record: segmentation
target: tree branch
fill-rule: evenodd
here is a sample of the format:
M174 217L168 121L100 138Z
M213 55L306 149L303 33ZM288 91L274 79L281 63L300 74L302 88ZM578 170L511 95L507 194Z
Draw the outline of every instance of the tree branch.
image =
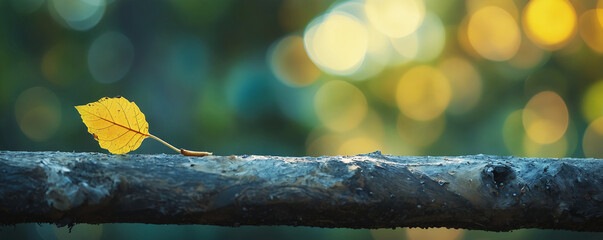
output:
M603 161L598 159L546 159L505 157L481 155L452 157L423 157L383 155L379 152L349 157L324 157L214 156L200 158L177 155L110 155L98 153L34 152L4 152L0 153L0 224L14 224L28 222L48 222L63 225L78 223L125 223L239 225L296 225L326 227L367 228L419 227L441 227L504 231L521 228L561 229L584 231L603 231Z

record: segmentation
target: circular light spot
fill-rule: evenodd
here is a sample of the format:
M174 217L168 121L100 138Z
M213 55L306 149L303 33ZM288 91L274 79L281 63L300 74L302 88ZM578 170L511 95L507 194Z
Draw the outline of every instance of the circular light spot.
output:
M52 0L50 11L53 18L62 24L64 24L76 30L87 30L95 26L101 19L105 10L105 0Z
M524 9L523 16L523 24L525 33L533 42L542 47L549 50L555 50L564 46L575 33L576 27L576 13L571 3L566 0L531 0Z
M363 81L371 78L375 76L380 73L384 68L385 70L385 64L384 64L379 61L377 56L371 54L371 55L367 54L367 57L363 63L358 69L358 70L351 75L348 76L348 79L353 80L359 81Z
M603 78L588 88L582 100L582 112L586 120L590 122L598 118L603 116Z
M544 144L538 143L529 138L529 136L524 136L523 142L524 144L525 155L523 156L529 157L552 158L560 158L565 157L568 151L568 139L564 136L560 138L556 141L548 144Z
M53 0L52 3L56 10L65 20L70 21L81 21L86 19L93 15L95 10L100 6L104 4L104 0Z
M458 26L457 29L457 39L458 43L460 46L464 51L466 53L470 56L476 59L480 59L482 58L473 47L469 41L468 32L468 26L471 15L468 15L463 18L461 22Z
M54 93L47 89L42 87L34 87L25 91L19 95L15 103L15 114L18 125L24 134L30 139L34 141L45 141L54 135L59 126L61 119L61 109L59 99Z
M314 104L316 111L318 117L325 126L331 130L340 132L350 130L358 126L362 121L367 113L368 107L365 97L361 91L350 83L338 80L334 80L326 83L318 90L314 98Z
M410 145L421 148L426 147L432 144L440 137L443 132L445 128L446 122L443 116L431 120L425 121L418 121L411 119L407 117L403 114L399 114L397 122L397 129L400 136L404 141Z
M585 157L599 158L603 158L603 117L599 117L590 123L586 130L584 134L583 141L583 149Z
M466 113L474 107L478 103L482 93L482 82L479 74L472 64L462 58L458 58L449 58L443 61L439 66L440 71L445 75L450 82L452 93L452 98L448 107L447 111L454 114L462 114Z
M419 50L419 39L418 34L414 33L402 38L394 38L390 39L392 45L398 54L398 59L395 61L399 64L407 62L416 58L418 54Z
M368 40L367 30L362 22L352 15L337 11L321 17L316 24L310 24L304 35L304 43L311 60L324 71L338 75L349 75L355 72L361 65L367 52Z
M470 15L474 13L484 7L493 6L498 7L506 11L517 21L519 18L519 12L516 5L514 1L510 0L486 0L488 1L480 0L467 0L466 3L467 13Z
M516 110L509 115L505 121L503 128L503 138L505 145L511 154L516 156L533 157L550 157L557 158L564 157L572 153L575 149L577 142L577 133L574 128L569 125L565 135L560 138L556 141L546 144L538 143L534 141L527 135L522 122L522 116L523 110Z
M568 127L569 119L568 110L564 101L559 95L551 91L544 91L532 97L527 104L522 114L523 123L528 137L536 143L545 144L549 144L557 141L564 135Z
M366 15L373 26L384 34L392 38L398 38L407 36L414 32L419 26L423 20L425 13L425 6L423 0L367 0L365 6Z
M88 52L88 61L89 69L94 79L101 83L112 83L118 81L125 76L130 69L134 56L134 52L133 47L129 39L121 33L113 32L107 32L96 39L92 44Z
M603 26L603 0L599 0L597 6L597 14L599 21L600 25Z
M474 13L469 20L467 32L469 42L479 55L487 59L495 61L504 61L510 59L517 53L521 40L521 36L516 22L508 12L498 7L489 6L482 8Z
M442 22L438 16L434 13L428 12L426 14L423 22L416 32L418 34L419 42L419 50L416 59L418 61L427 62L432 60L438 57L444 48L445 42L446 41L445 30Z
M269 51L269 64L276 77L284 83L291 86L305 86L314 82L320 74L319 70L311 61L305 52L303 40L301 37L294 35L290 35L278 41Z
M405 115L415 120L425 121L433 119L439 116L445 110L449 103L451 98L451 87L447 78L437 69L425 65L415 67L411 69L403 75L398 84L396 96L398 107Z
M390 38L387 37L380 33L373 27L368 27L369 37L369 43L367 51L367 60L372 63L382 66L388 65L391 61L392 57L396 55L393 47L390 42Z
M582 14L579 21L580 27L580 34L587 45L593 50L599 53L603 53L603 24L598 20L597 13L599 12L603 12L603 9L592 9ZM602 15L602 13L598 15Z
M352 156L350 155L364 154L383 149L382 148L381 144L374 139L367 137L358 137L347 140L341 144L337 151L337 155Z
M355 72L348 76L351 80L365 80L379 74L389 63L393 52L393 48L389 42L389 38L381 33L371 25L367 24L368 20L365 13L365 5L363 1L346 1L336 5L336 6L331 9L331 12L340 12L354 16L366 27L368 39L368 43L366 55L361 65Z
M454 240L459 239L464 234L464 230L460 229L435 228L428 229L415 228L406 229L406 234L409 240L437 239L448 240Z

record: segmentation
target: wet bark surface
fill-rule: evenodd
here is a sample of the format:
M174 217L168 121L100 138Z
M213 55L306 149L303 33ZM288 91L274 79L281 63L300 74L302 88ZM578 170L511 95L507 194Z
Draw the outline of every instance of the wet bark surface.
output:
M502 231L524 228L561 229L584 231L603 231L603 159L551 159L506 157L483 155L444 157L402 156L383 155L379 152L356 156L290 157L246 155L232 156L188 157L180 155L113 155L98 153L45 152L2 152L0 154L0 224L13 224L29 222L45 222L67 225L78 223L140 223L163 224L200 224L230 226L251 225L280 225L357 228L442 227Z

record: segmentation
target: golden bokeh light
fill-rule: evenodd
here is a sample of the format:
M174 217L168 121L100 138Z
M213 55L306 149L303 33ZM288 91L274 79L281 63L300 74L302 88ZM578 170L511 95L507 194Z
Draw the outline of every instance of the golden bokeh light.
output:
M603 0L599 0L599 2L597 4L597 16L599 19L599 25L600 23L602 27L603 25Z
M438 239L443 240L456 240L461 238L465 230L459 229L435 228L426 229L418 228L407 228L406 231L407 238L410 240Z
M279 80L290 86L305 86L314 82L320 76L320 71L311 61L305 52L303 40L300 36L294 35L290 35L280 40L274 45L271 48L268 55L269 57L269 64L272 71Z
M363 121L356 127L347 131L339 132L331 132L328 127L322 126L315 129L307 136L307 152L310 156L329 155L354 155L382 150L385 130L382 119L376 111L369 109Z
M34 141L43 141L47 140L54 135L60 125L61 117L61 109L58 97L51 91L43 87L33 87L21 93L18 97L15 103L15 114L18 125L24 134L30 139Z
M396 93L397 104L400 110L407 116L415 120L424 121L431 120L442 114L449 104L451 97L451 87L448 80L439 70L429 66L424 65L413 68L407 71L402 77L398 83Z
M600 25L603 26L603 0L599 0L597 6L597 14L599 21Z
M521 40L521 35L515 19L506 11L500 7L492 6L488 6L477 10L470 18L467 29L468 38L469 42L478 54L487 59L495 61L504 61L512 58L518 51Z
M383 34L371 24L370 24L365 12L365 5L364 1L342 1L333 6L330 11L332 13L340 12L343 14L348 14L358 19L366 28L368 38L366 54L361 66L359 66L357 70L345 77L347 77L352 80L366 80L380 73L386 66L390 64L391 57L395 56L395 52L389 42L389 38Z
M528 136L523 125L522 116L523 110L516 110L510 114L506 119L502 130L503 138L506 147L509 151L511 155L526 157L544 157L559 158L568 156L574 151L577 144L577 131L570 125L564 136L553 142L544 144L536 142Z
M439 56L443 49L446 41L445 30L442 22L436 14L428 12L425 15L424 20L418 29L408 36L400 38L390 38L390 42L398 54L396 59L393 61L397 64L401 64L413 60L424 62L427 62L432 60Z
M318 18L310 23L304 34L304 42L306 50L311 60L319 67L323 70L329 73L339 75L349 75L355 72L361 65L365 58L368 46L368 33L364 24L354 16L337 10L336 12L328 13Z
M526 135L525 134L523 138L523 142L524 154L521 156L530 157L539 157L556 158L560 158L567 157L572 155L576 149L578 142L578 133L575 127L570 123L565 134L558 140L554 142L547 144L543 144L535 142Z
M525 33L533 42L547 50L555 50L565 46L574 35L576 31L576 25L577 19L575 10L571 3L566 0L533 0L528 3L524 9L522 17L522 23Z
M485 7L492 6L498 7L508 12L516 21L519 20L519 13L518 9L513 0L467 0L466 3L467 13L472 14Z
M588 89L584 95L582 101L582 112L585 119L589 122L593 121L598 118L603 116L603 78L597 82L588 88Z
M446 123L445 118L441 115L434 119L426 121L419 121L411 119L407 117L403 114L399 114L397 122L397 127L398 133L403 140L408 144L418 148L423 148L428 146L434 143L442 134L445 128Z
M564 101L557 93L550 91L544 91L532 97L528 102L522 113L522 121L528 137L535 142L541 144L549 144L558 141L565 133L568 127L569 121L569 116L567 107Z
M373 62L383 66L388 65L390 61L394 54L393 47L390 42L390 38L386 37L386 36L380 33L373 27L368 27L369 37L369 43L367 51L367 59L369 62Z
M337 151L337 155L349 156L354 155L360 154L364 154L380 150L383 148L382 144L377 141L376 139L368 137L354 137L356 138L349 139L344 142L340 146Z
M603 117L599 117L590 123L587 128L584 134L582 144L585 157L599 158L603 158Z
M419 51L419 39L418 34L414 33L402 38L390 38L391 44L398 54L397 53L396 63L401 64L409 61L415 59Z
M387 36L391 38L399 38L407 36L414 32L419 26L423 20L425 13L425 5L423 0L367 0L365 6L365 11L369 20L374 27Z
M603 24L599 21L599 17L597 15L603 14L603 9L593 9L581 14L579 22L580 34L585 43L593 50L599 53L603 53Z
M391 58L394 54L393 48L389 42L389 38L378 32L372 27L367 26L368 36L368 46L366 55L364 60L361 66L352 74L348 77L354 80L366 80L378 74L388 65Z
M468 34L468 26L470 18L470 16L469 15L464 17L458 26L456 30L457 34L457 40L460 47L466 53L470 56L476 59L480 59L482 58L480 54L475 50L469 41Z
M340 80L332 80L323 85L316 93L314 100L315 109L318 117L327 128L333 131L339 132L351 130L359 125L363 121L368 110L368 105L364 95L360 90L351 84Z
M428 62L433 60L438 57L444 48L446 40L446 36L444 26L440 18L435 14L428 11L425 15L423 23L419 27L416 32L419 38L419 51L416 60L423 62Z
M556 141L548 144L544 144L538 143L534 141L526 135L523 140L524 153L522 156L528 157L551 158L562 158L567 156L568 150L568 139L564 136L560 138Z
M452 92L452 98L448 107L447 111L454 114L463 114L468 112L478 103L482 93L482 81L480 75L472 64L463 58L453 57L445 60L438 66L439 70L446 76L450 83Z

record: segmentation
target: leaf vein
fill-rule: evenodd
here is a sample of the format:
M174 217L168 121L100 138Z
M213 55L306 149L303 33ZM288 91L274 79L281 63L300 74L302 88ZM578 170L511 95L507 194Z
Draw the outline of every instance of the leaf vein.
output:
M120 101L116 102L122 110L124 116L126 120L126 124L127 123L129 128L131 129L131 126L129 122L128 117L125 110L120 102L118 102Z

